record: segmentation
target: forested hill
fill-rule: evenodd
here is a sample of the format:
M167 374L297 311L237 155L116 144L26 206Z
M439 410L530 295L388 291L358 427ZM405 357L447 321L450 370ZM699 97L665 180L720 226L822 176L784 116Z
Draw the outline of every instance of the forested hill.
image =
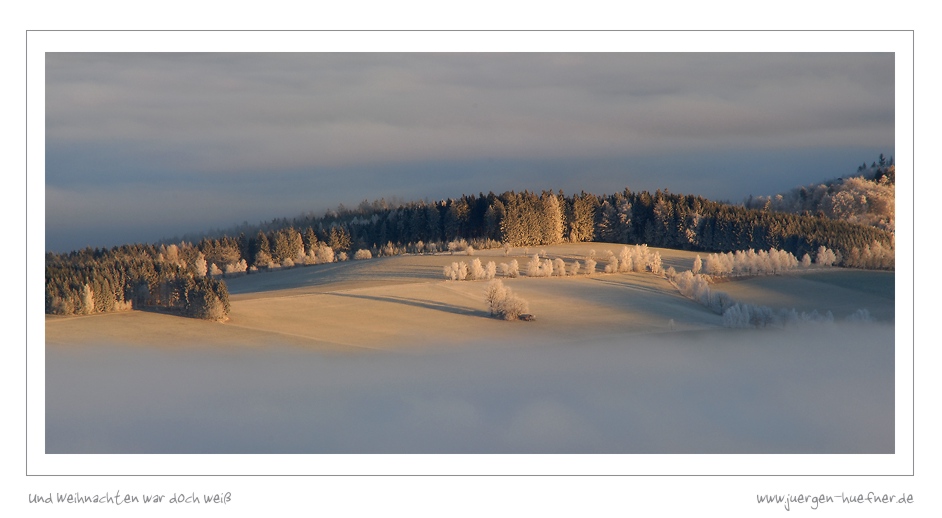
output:
M796 255L814 254L821 245L836 252L842 266L893 269L894 236L891 231L815 215L790 214L709 201L696 195L625 191L609 195L515 192L468 195L433 203L415 202L392 206L383 201L363 202L355 210L342 208L319 217L311 215L273 221L252 232L203 239L194 244L127 245L106 250L87 249L66 254L46 254L46 312L60 314L85 313L133 307L159 309L202 318L220 319L228 312L228 293L221 277L277 268L345 260L356 252L371 256L445 251L462 239L476 247L549 245L564 242L598 241L715 252L776 248Z
M871 226L892 232L895 231L895 168L892 157L888 160L881 154L878 161L869 166L862 164L855 175L839 178L818 184L798 187L787 192L771 196L750 197L745 203L745 207L784 212L816 215Z

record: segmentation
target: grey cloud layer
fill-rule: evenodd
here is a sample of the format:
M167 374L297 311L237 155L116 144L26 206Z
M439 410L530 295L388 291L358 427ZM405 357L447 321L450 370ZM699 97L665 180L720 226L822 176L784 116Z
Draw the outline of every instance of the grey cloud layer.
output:
M894 153L894 59L892 54L428 54L134 54L49 53L46 58L46 250L121 244L118 238L148 227L136 240L150 241L208 227L293 215L376 198L432 199L482 191L560 189L601 193L623 189L668 189L736 201L750 194L772 194L804 183L840 176L881 152Z
M47 61L47 137L50 143L146 142L163 151L165 166L200 171L260 170L432 159L468 159L484 155L502 158L605 155L668 149L680 141L689 146L726 146L743 140L768 145L860 145L860 138L883 138L893 123L892 55L803 55L459 54L303 54L51 55Z

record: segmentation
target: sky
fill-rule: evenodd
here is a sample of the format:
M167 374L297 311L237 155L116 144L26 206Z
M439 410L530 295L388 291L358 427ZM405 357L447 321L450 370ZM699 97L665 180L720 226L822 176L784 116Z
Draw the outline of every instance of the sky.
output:
M860 164L895 154L893 53L63 53L45 54L45 247L52 252L159 240L196 232L355 205L364 200L439 200L462 195L513 190L611 193L625 189L668 191L736 202L854 173Z

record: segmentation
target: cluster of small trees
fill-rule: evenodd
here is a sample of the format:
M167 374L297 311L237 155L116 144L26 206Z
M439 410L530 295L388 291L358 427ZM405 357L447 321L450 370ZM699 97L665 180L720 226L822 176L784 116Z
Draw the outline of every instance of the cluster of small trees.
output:
M617 257L611 250L606 252L604 273L610 273L645 272L650 272L656 274L660 274L662 264L659 252L649 249L646 244L641 244L631 247L625 246L619 252Z
M721 314L735 302L725 293L712 290L709 276L701 274L696 274L691 271L684 271L675 275L671 269L667 279L674 284L674 285L682 295L708 308L715 313Z
M161 310L188 316L217 320L225 318L229 311L229 293L224 282L210 276L203 253L191 245L126 245L108 250L87 249L66 254L46 254L46 313L68 315L120 311L133 308Z
M794 309L775 310L770 307L736 302L726 293L713 290L711 286L712 280L710 276L696 272L699 260L699 255L694 262L694 269L677 273L671 267L666 272L668 280L675 286L682 295L706 307L715 313L723 316L723 326L733 328L780 327L809 323L833 322L834 318L830 311L823 314L816 311L806 312L799 312ZM753 274L773 274L779 271L776 264L782 264L787 268L795 268L799 262L790 254L772 249L767 253L748 251L740 251L708 258L708 270L715 269L718 261L724 261L721 275L727 275L731 272L747 272ZM821 246L817 253L816 262L825 265L830 265L838 260L833 251ZM868 310L862 309L847 317L852 321L871 321ZM802 260L803 266L811 265L807 253ZM775 256L779 256L779 263L776 262Z
M679 273L670 272L669 279L683 296L695 301L717 314L722 315L724 328L747 328L780 327L810 323L833 322L834 318L830 311L823 314L816 311L806 312L799 312L794 309L775 310L770 307L737 302L724 292L715 291L711 287L711 279L706 275L686 271ZM867 310L859 310L847 319L855 321L867 321L871 320Z
M566 274L565 264L562 259L557 258L555 261L549 258L541 259L538 254L534 254L528 263L526 269L526 273L528 277L540 277L563 276Z
M895 269L895 254L892 248L887 248L878 241L874 241L873 243L860 246L854 246L845 252L840 260L844 266L871 269Z
M449 265L447 265L443 268L445 279L456 280L488 280L496 278L497 268L495 261L490 261L484 266L480 259L476 258L471 261L470 266L463 261L459 262L453 262Z
M519 265L518 260L514 259L507 263L500 263L499 268L500 274L506 277L515 278L519 276Z
M606 251L606 256L603 260L607 263L604 269L604 273L649 272L658 275L663 273L660 253L643 245L636 245L632 247L624 246L617 256L610 251ZM584 265L577 260L568 264L561 258L545 258L545 252L532 255L526 266L525 271L527 277L558 277L596 274L597 263L594 249L584 261ZM515 278L520 275L519 264L515 258L508 263L502 263L496 268L492 268L493 262L489 262L486 267L481 267L479 259L474 259L470 266L464 262L454 262L443 268L444 278L452 280L469 280L492 279L499 272L503 277Z
M705 267L708 274L715 276L744 275L774 274L793 269L799 265L797 258L791 253L773 248L767 251L743 250L718 254L710 254L707 258ZM819 263L830 265L833 261L825 264L819 259ZM827 250L824 246L820 248Z
M514 294L510 288L504 286L501 280L497 279L488 284L485 291L485 299L491 315L507 320L516 320L522 315L528 313L529 306L527 301Z

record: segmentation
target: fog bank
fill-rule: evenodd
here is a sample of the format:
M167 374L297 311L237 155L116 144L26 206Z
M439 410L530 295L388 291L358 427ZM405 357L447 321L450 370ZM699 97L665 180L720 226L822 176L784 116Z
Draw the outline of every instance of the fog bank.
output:
M62 347L46 346L46 453L892 453L894 449L894 333L892 325L868 324L813 324L799 329L628 335L587 343L482 344L439 352L329 355L292 347L160 349L114 345Z

